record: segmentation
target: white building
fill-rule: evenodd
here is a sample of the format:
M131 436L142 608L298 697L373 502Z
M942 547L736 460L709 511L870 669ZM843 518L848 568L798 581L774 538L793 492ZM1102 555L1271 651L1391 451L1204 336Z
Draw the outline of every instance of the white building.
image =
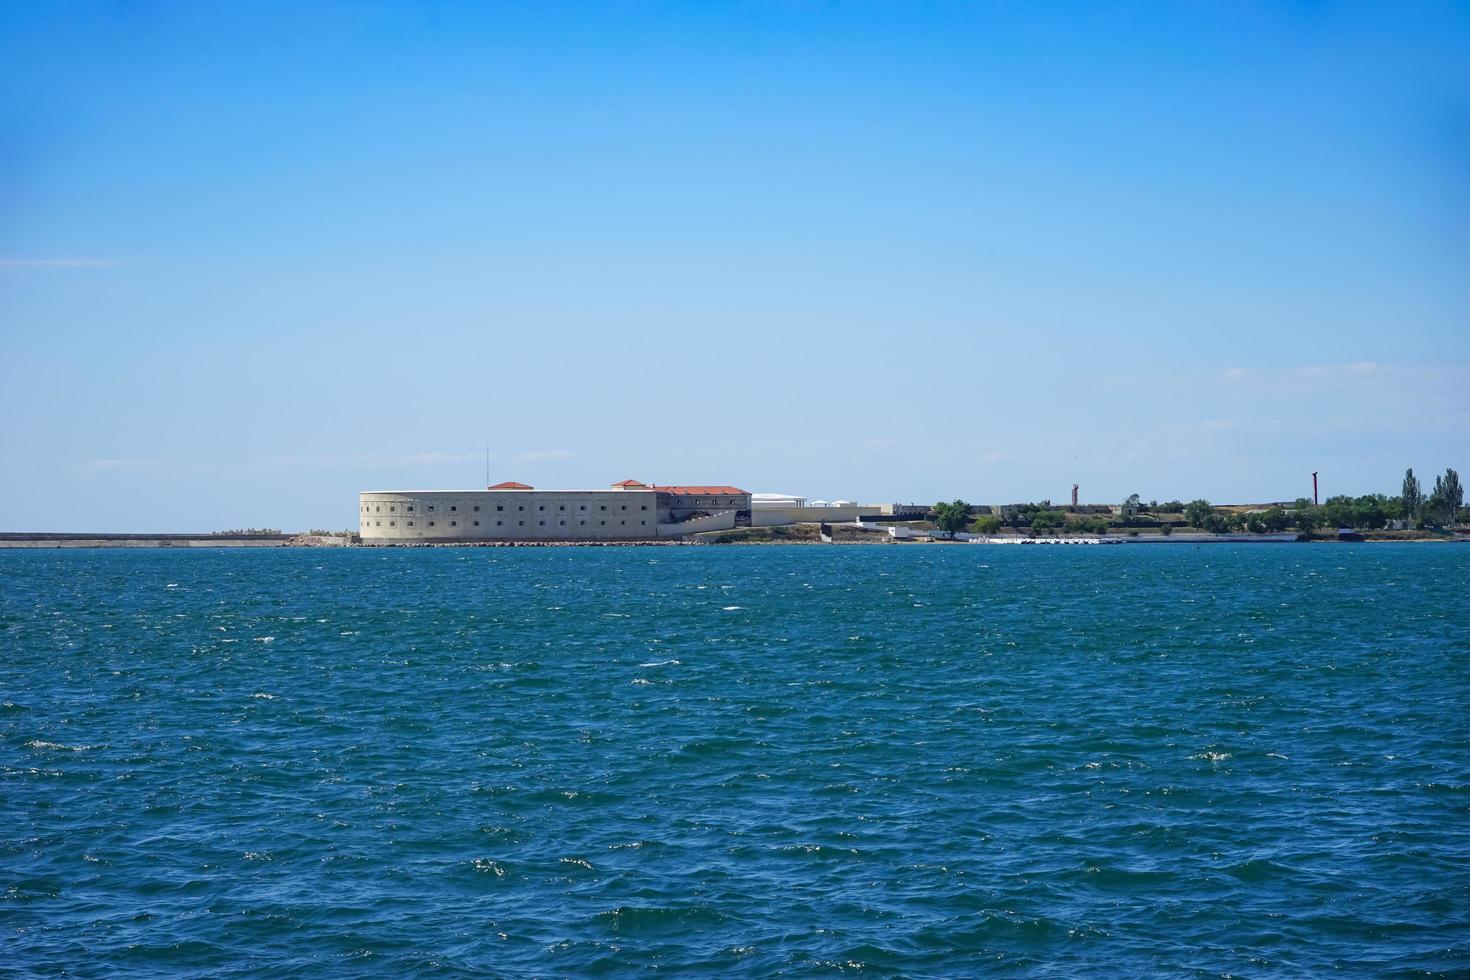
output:
M794 495L779 493L754 493L752 499L752 509L806 507L806 498Z

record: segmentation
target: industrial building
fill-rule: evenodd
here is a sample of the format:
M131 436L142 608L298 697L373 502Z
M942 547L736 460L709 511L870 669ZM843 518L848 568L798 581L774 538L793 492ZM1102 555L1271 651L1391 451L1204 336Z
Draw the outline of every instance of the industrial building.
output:
M648 541L751 524L751 493L731 486L659 486L626 479L601 490L540 490L522 483L506 482L480 490L452 491L367 491L359 494L360 536L364 545L496 541L518 542L593 541Z

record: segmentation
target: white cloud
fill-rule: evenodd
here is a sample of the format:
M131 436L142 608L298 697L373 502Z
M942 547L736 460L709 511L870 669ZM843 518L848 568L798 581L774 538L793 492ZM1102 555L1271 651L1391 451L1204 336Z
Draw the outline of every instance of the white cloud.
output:
M1345 364L1311 366L1304 368L1302 373L1310 377L1359 376L1373 374L1391 365L1384 365L1377 362L1364 361Z
M121 260L92 257L0 257L0 269L70 269L113 268L128 264Z

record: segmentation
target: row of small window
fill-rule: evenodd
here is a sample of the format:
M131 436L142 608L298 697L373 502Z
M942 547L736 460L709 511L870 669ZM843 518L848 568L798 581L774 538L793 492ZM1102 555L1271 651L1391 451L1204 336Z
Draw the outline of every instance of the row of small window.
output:
M409 527L415 526L415 521L409 520L404 523ZM397 523L393 520L389 520L388 527L396 527ZM374 526L382 527L382 520L373 521ZM567 525L567 520L560 520L557 525L562 526ZM547 521L539 520L538 526L547 526ZM580 519L578 526L586 526L588 522ZM436 526L435 521L428 521L427 526L432 527ZM479 527L481 522L475 519L472 526ZM619 526L627 526L627 520L619 521ZM504 521L496 520L495 526L502 526ZM517 521L518 526L525 526L525 520ZM602 520L598 524L604 527L609 522ZM457 521L450 521L448 526L457 526ZM638 523L643 526L647 525L647 520L642 520ZM368 521L364 519L363 523L365 527Z
M382 513L382 505L373 505L373 513ZM388 505L388 513L397 513L396 505ZM414 513L414 505L405 505L405 512ZM567 505L557 505L557 511L567 511ZM427 512L435 512L435 505L426 505ZM581 511L587 511L589 506L584 504L577 508ZM538 505L537 510L543 511L547 510L547 505ZM369 513L369 505L362 505L363 513ZM496 505L496 511L505 511L504 505ZM474 505L473 512L480 512L482 508L478 505ZM599 510L608 511L608 505L600 505ZM449 511L453 512L458 510L455 505L450 505ZM624 511L628 510L628 505L620 505L619 509ZM640 510L648 511L647 505L640 505ZM517 511L523 511L527 508L523 506L517 506Z

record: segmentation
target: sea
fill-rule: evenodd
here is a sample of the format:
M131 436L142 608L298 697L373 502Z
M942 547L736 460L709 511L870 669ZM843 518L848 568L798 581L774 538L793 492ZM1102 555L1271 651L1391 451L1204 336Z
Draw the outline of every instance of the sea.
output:
M1470 975L1470 546L1426 544L1232 545L1064 548L955 545L412 549L64 550L0 552L0 975L87 977L619 976L1418 977Z

